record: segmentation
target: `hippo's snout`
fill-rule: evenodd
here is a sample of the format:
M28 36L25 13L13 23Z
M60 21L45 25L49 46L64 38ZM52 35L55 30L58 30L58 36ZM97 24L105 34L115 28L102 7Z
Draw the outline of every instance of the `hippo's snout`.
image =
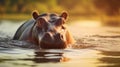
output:
M55 34L53 34L49 32L45 33L45 34L42 39L40 43L41 48L50 49L62 49L67 47L64 39L63 35L59 33Z

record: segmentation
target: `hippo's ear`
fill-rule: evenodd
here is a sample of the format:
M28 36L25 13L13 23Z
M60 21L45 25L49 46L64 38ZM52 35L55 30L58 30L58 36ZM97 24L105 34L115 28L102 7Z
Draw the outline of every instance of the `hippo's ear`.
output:
M67 12L63 12L60 17L63 17L66 21L68 14Z
M32 15L34 19L37 19L39 16L39 14L37 10L33 11Z

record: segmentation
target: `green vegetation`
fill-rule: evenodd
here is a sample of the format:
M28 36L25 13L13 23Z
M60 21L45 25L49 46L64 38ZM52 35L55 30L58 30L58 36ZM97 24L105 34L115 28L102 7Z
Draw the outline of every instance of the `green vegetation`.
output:
M0 18L2 20L26 20L31 18L31 15L25 14L3 14L5 15L1 15Z
M103 21L101 22L109 23L106 21L109 21L114 18L114 21L111 23L120 23L120 20L118 19L120 16L120 0L0 0L0 18L1 20L5 19L12 20L23 20L31 18L31 14L33 10L37 10L41 13L47 12L58 13L60 14L62 11L66 11L70 14L70 18L73 20L76 19L74 20L88 19L95 20L97 19Z

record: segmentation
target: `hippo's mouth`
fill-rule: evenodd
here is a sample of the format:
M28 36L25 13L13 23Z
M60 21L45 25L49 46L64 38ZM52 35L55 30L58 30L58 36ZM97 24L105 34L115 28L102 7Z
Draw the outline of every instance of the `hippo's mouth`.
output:
M67 47L67 44L65 42L57 43L48 43L43 41L40 43L40 47L44 49L63 49Z

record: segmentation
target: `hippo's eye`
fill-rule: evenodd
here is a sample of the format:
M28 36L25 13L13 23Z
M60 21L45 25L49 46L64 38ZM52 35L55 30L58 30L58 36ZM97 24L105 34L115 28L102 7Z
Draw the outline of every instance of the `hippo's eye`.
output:
M42 28L37 26L36 27L37 32L38 31L42 31Z
M43 27L42 27L45 32L48 30L48 24L46 22L46 25L45 23Z
M48 28L46 25L44 28L45 32L49 29Z

